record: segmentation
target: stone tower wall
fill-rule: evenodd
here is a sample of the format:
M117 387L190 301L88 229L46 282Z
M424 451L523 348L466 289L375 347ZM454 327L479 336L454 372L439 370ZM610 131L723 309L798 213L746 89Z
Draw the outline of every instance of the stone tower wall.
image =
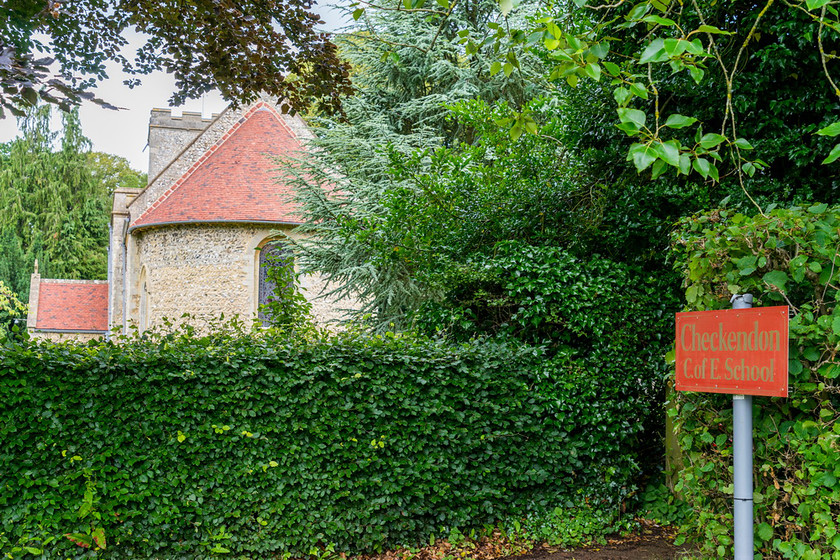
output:
M169 109L153 109L150 118L148 142L149 148L149 166L148 177L151 181L173 161L187 145L198 137L219 115L215 115L211 118L202 118L202 113L190 112L183 112L182 116L173 116Z

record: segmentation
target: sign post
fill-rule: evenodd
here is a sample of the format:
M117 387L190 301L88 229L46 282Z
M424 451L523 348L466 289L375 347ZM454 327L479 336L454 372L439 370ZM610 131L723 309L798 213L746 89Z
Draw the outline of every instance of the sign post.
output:
M734 560L752 560L754 553L754 521L753 484L752 395L737 395L733 396L733 445L734 493ZM750 293L742 295L734 295L731 300L734 309L751 309L753 297Z
M676 390L733 394L734 541L734 560L752 560L754 553L752 425L752 395L788 397L788 307L752 308L752 294L732 296L733 310L676 313Z

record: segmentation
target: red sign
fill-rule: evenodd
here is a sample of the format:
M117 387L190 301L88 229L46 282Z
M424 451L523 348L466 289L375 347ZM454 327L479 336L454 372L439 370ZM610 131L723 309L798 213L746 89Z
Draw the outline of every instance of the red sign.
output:
M767 396L788 397L788 306L758 308L676 313L676 389L682 391L692 391Z

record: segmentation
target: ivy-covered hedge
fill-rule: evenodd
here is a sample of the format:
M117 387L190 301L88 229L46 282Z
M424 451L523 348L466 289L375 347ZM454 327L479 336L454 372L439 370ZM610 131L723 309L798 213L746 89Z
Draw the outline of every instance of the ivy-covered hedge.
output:
M94 555L105 558L203 558L219 554L247 558L271 558L335 544L337 550L358 551L421 541L454 527L465 528L577 500L585 493L615 503L631 491L640 448L639 390L631 374L622 382L594 377L574 362L558 357L547 360L538 349L489 341L453 346L435 341L347 334L336 338L216 336L200 338L178 337L92 345L7 342L0 358L0 541L4 551L43 552L45 559ZM43 538L60 537L44 546Z
M674 240L680 266L685 275L686 296L690 310L727 308L732 293L753 293L756 299L754 306L790 305L794 315L790 322L790 395L788 399L759 397L753 398L756 548L764 557L807 560L840 559L840 421L840 386L837 379L840 374L840 307L837 300L840 280L840 207L817 206L772 211L766 216L749 217L722 209L686 219ZM689 527L703 547L705 557L732 558L732 396L697 393L676 394L675 423L685 465L676 488L697 512Z

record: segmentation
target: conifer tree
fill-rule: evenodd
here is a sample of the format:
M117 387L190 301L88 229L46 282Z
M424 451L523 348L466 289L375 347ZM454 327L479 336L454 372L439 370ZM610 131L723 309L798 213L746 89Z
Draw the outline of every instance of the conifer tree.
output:
M0 217L0 279L24 300L28 297L29 275L37 257L42 277L77 279L105 279L107 274L108 223L110 200L109 184L93 176L89 162L90 142L82 133L77 113L64 113L61 134L50 131L50 107L41 107L29 113L21 122L22 136L4 145L0 153L0 204L4 209Z
M394 241L378 237L381 226L394 216L385 208L395 191L421 189L416 182L397 177L389 171L392 160L415 152L475 141L475 130L452 117L451 106L475 98L489 103L502 102L518 109L543 90L532 78L536 61L521 54L516 60L520 69L507 79L492 66L493 52L479 52L467 57L461 40L466 31L476 32L500 18L496 2L473 1L454 4L449 13L411 12L368 7L359 19L361 28L337 38L343 56L351 63L356 94L344 102L347 120L313 118L316 135L309 156L286 166L285 171L297 188L297 198L306 224L302 229L314 235L314 240L297 242L299 264L306 271L320 272L328 279L334 294L358 299L364 303L359 315L372 315L384 325L403 320L406 312L427 296L426 288L417 282L413 264L403 259L384 257L383 245Z

